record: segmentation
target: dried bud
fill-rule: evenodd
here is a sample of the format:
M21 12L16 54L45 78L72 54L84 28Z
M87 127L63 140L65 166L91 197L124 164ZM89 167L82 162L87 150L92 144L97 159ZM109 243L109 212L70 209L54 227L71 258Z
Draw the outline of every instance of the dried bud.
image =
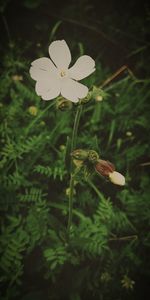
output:
M89 162L93 163L94 165L97 161L98 163L99 157L99 156L97 152L93 150L89 150L88 158Z
M78 149L76 150L74 150L71 154L72 158L75 159L84 161L88 159L89 150L88 152L88 150Z
M98 161L95 166L95 169L97 173L101 175L106 177L110 175L109 174L113 173L115 169L115 167L111 162L103 160L98 160Z
M72 102L63 98L60 99L59 98L56 104L56 108L62 111L67 111L72 109Z
M125 177L121 174L118 172L115 171L109 174L109 178L112 183L117 185L124 186L125 184Z
M135 281L130 278L126 275L124 275L122 280L121 281L122 287L128 290L131 289L131 291L134 287Z

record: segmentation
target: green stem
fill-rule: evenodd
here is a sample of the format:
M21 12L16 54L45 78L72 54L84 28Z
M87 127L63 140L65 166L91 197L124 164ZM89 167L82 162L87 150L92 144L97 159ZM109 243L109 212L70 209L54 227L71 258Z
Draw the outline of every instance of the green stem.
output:
M73 197L74 187L74 183L75 179L74 178L73 165L73 161L72 157L71 157L70 176L69 194L69 209L68 224L67 228L68 234L69 236L70 230L70 229L72 222L73 203ZM80 118L82 111L82 105L79 103L76 113L74 123L72 135L71 144L71 153L72 153L76 146L76 142L78 129L79 125Z
M82 111L82 104L79 103L76 113L74 123L72 135L71 146L71 152L73 151L76 145L77 133L79 124L80 118Z
M104 200L105 199L103 195L97 188L93 182L89 179L88 178L87 182L91 188L95 191L98 196L100 200Z
M110 238L109 241L120 241L133 240L131 239L137 240L138 238L138 236L136 235L131 235L129 236L117 237L117 236L113 238Z

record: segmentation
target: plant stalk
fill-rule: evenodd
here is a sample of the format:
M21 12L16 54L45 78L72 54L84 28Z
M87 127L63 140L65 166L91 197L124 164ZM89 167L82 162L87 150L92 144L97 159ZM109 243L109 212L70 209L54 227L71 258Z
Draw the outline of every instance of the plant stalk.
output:
M72 222L73 203L74 183L75 179L74 178L73 161L73 158L71 157L70 173L70 177L69 194L69 208L68 225L67 227L68 237L69 235ZM82 111L82 105L79 101L79 104L76 113L74 121L73 131L72 131L71 148L71 153L72 153L76 146L76 142L78 129L79 125L80 118Z

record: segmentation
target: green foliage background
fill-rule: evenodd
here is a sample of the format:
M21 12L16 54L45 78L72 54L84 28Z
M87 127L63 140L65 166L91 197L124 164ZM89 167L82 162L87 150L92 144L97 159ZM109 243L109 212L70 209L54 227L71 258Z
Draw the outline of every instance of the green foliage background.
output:
M133 36L143 23L144 29L140 31L138 39L143 39L142 45L135 39L128 50L128 56L133 58L130 64L134 66L134 73L126 71L104 88L103 93L103 101L99 102L94 98L84 106L79 129L77 142L78 148L92 149L97 151L102 159L111 160L116 166L117 170L124 174L126 178L126 186L122 188L115 186L99 177L95 174L89 183L80 175L75 188L73 218L70 241L66 241L66 232L68 213L68 199L67 190L69 186L69 175L65 158L66 157L68 141L71 136L76 106L70 111L63 112L56 109L56 101L43 101L35 94L34 83L28 73L31 61L41 56L47 56L47 46L52 40L64 38L70 46L74 59L85 52L96 58L96 72L85 81L87 85L99 87L113 72L117 66L107 63L106 44L102 42L101 52L96 45L96 38L91 36L91 40L86 38L91 29L88 24L88 11L91 9L94 27L93 31L99 30L99 26L94 20L94 8L89 7L89 1L72 1L70 5L66 5L64 11L61 7L58 16L55 16L55 6L53 20L49 26L47 20L38 19L38 13L46 10L47 1L23 1L20 11L25 11L30 18L30 12L35 13L36 21L33 28L33 32L37 31L37 35L33 41L30 33L27 41L19 39L17 29L12 39L5 18L11 2L1 4L1 14L9 40L4 42L6 51L2 48L2 75L0 79L0 131L1 139L0 143L1 199L1 248L1 299L5 300L14 299L26 300L43 299L59 300L63 299L78 300L85 299L102 300L143 299L142 292L148 287L150 236L149 230L150 220L150 212L149 195L150 189L148 173L149 165L149 87L148 68L144 55L148 45L145 39L147 32L144 26L144 18L136 15L134 24L129 22L127 34L132 27ZM115 11L101 20L106 27L106 34L115 39L117 22L115 18ZM70 19L73 34L66 24L66 18ZM75 5L80 8L81 16L74 12ZM79 26L86 28L86 34L79 32ZM117 38L121 41L121 29ZM39 40L39 32L45 34ZM22 37L24 33L22 28Z

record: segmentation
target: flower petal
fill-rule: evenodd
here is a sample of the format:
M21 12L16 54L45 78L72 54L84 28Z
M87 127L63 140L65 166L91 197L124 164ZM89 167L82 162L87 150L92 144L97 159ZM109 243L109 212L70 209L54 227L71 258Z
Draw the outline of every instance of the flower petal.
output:
M87 97L86 96L88 92L88 88L82 84L75 81L69 78L66 78L68 79L62 81L62 86L61 93L63 97L73 102L78 102L80 98L81 99L85 97Z
M51 80L45 79L44 79L37 81L35 89L36 89L36 93L40 96L41 96L43 100L50 100L56 98L60 93L61 88L60 81L59 79L54 77L53 80L51 77Z
M80 57L76 62L69 70L70 77L76 80L80 80L88 76L95 71L95 62L90 56L84 55Z
M114 172L115 168L115 167L111 162L99 159L95 165L95 169L98 174L104 176L108 177L107 176L111 173Z
M32 79L37 80L49 78L54 75L57 76L57 70L56 68L49 58L44 57L42 58L36 59L36 60L32 62L31 67L29 71L30 75Z
M125 177L121 174L118 172L115 171L109 174L109 178L112 183L117 185L124 186L125 184Z
M71 54L68 46L65 40L59 40L51 43L49 47L49 53L52 60L58 68L63 69L68 69L68 67L71 61Z

